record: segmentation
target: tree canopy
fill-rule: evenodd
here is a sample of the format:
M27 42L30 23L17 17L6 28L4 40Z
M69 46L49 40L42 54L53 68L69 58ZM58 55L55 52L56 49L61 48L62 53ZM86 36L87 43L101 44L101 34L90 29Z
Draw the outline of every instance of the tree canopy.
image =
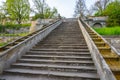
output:
M6 2L7 10L11 19L16 20L20 25L22 21L23 20L28 19L29 18L30 10L30 5L28 0L6 0Z
M77 0L75 8L74 15L75 17L79 15L81 17L83 17L84 16L87 9L86 7L85 0Z
M34 15L33 20L39 18L43 19L46 18L53 18L58 16L58 12L56 8L55 7L52 9L49 7L45 1L46 0L33 0L34 6L35 7L31 10L35 13L35 17Z
M116 1L110 3L106 8L103 13L103 15L109 16L108 17L108 22L109 24L108 25L112 26L116 25L120 25L120 7L119 9L120 5L120 1L116 0Z
M104 14L102 14L104 10L105 10L107 6L110 2L112 0L99 0L97 1L96 1L93 7L93 11L94 9L96 11L95 16L100 16Z

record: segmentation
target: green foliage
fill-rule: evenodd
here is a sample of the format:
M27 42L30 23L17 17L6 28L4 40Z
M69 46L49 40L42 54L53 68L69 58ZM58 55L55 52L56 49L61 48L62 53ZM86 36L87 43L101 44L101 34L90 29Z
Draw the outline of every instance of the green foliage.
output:
M43 19L54 18L58 17L58 12L56 8L55 7L52 9L46 4L44 0L33 0L34 6L36 8L31 10L35 13L35 16L31 19L34 20L35 20L39 18Z
M0 34L0 36L4 36L9 37L7 36L12 37L22 37L28 35L29 33L24 32L26 33L22 33L10 34Z
M52 9L48 7L46 7L44 14L44 18L53 18L58 16L58 12L56 8L55 7Z
M107 16L102 12L101 14L101 11L97 11L94 15L95 16Z
M5 27L4 26L0 24L0 32L4 32L5 31Z
M101 35L120 35L120 26L114 26L116 27L111 27L99 28L95 28L93 29L97 32Z
M0 42L0 47L1 47L7 44L7 42L2 42L1 44Z
M102 15L99 11L95 13L94 16L101 16Z
M29 18L30 10L30 5L28 0L6 0L6 3L7 9L11 19L16 20L20 25L22 21Z
M119 9L120 5L120 1L116 0L115 1L110 3L104 11L103 14L109 16L108 20L107 23L108 21L108 26L115 26L120 25L120 7Z
M30 23L26 24L18 24L6 23L7 24L3 26L7 29L18 29L26 27L30 27L31 24Z
M43 19L44 18L43 14L34 14L36 15L32 17L32 20L35 20L39 18Z
M5 29L14 29L19 30L21 28L30 27L32 25L30 23L24 24L15 24L11 23L7 23L3 26L4 25L0 25L0 32L4 33L5 31Z

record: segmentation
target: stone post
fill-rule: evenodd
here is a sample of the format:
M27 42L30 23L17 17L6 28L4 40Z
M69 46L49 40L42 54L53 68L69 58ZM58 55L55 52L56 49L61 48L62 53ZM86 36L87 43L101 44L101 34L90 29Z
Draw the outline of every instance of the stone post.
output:
M31 23L31 27L30 28L29 33L32 33L36 31L36 21L32 21Z

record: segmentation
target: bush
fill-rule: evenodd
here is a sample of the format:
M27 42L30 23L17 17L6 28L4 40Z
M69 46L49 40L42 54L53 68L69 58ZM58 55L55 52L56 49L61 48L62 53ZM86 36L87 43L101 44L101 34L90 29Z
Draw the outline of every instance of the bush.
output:
M3 32L1 33L5 32L5 26L4 26L0 24L0 32Z
M6 42L2 42L1 44L0 42L0 47L4 46L8 43Z
M120 1L118 0L116 0L112 2L108 4L108 5L104 11L103 14L108 16L109 17L107 23L108 21L108 26L116 26L120 25L120 7L119 9L120 5Z
M115 19L108 19L107 22L107 26L111 27L115 26L119 26L120 25L120 21Z
M25 23L27 24L22 24L21 28L22 27L30 27L31 25L31 23Z
M0 34L0 36L4 36L9 37L7 36L11 37L9 36L14 37L22 37L28 35L30 33L25 32L24 33L20 33L12 34Z
M4 29L2 28L9 29L17 29L17 30L21 28L30 27L32 25L30 23L24 24L15 24L11 23L7 23L3 26L4 25L0 25L0 30Z

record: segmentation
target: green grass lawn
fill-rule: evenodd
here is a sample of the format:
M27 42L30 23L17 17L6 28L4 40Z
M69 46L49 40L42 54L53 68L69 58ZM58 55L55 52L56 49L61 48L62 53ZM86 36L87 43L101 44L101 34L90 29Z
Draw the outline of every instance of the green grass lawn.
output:
M120 35L120 26L118 27L110 27L98 28L92 28L101 35Z
M6 36L10 37L8 36L13 37L18 37L16 36L21 37L28 35L30 33L26 32L23 32L25 33L21 33L11 34L0 34L0 36L5 36L8 37Z

